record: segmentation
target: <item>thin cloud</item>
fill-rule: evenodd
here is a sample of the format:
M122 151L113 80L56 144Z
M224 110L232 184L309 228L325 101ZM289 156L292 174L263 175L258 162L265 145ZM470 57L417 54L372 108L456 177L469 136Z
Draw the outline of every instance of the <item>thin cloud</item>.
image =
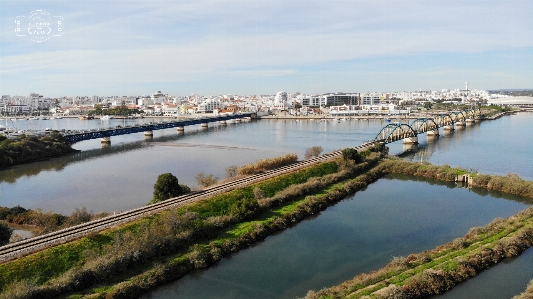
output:
M16 36L6 29L7 21L16 12L2 11L2 21L0 63L0 93L25 94L28 90L19 90L23 83L34 80L47 89L41 93L52 92L55 87L90 85L96 94L111 82L126 94L131 85L162 82L212 82L216 77L229 76L239 79L263 78L269 80L292 75L304 78L329 65L333 74L347 71L343 65L363 64L375 69L383 65L377 61L416 57L430 53L433 59L439 59L448 55L467 55L497 51L526 50L524 54L509 62L518 65L531 65L533 40L527 37L532 36L533 22L527 12L533 10L533 4L527 1L288 1L147 1L68 3L50 1L56 4L51 14L63 15L65 22L65 34L39 45ZM416 70L435 76L421 63ZM337 90L333 80L330 89ZM308 82L309 90L315 82ZM450 67L465 68L457 64Z

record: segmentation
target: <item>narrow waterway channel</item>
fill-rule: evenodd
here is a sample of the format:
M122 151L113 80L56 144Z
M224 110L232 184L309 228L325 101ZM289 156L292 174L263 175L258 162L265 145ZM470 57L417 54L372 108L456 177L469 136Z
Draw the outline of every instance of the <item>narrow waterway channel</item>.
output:
M375 270L385 265L395 256L403 256L430 249L464 235L471 227L484 225L497 217L506 217L524 209L531 204L518 197L494 193L497 197L478 194L471 190L435 181L427 181L405 176L389 176L371 185L366 189L309 219L279 234L266 238L263 242L223 260L214 267L188 275L180 280L155 290L144 298L292 298L305 296L308 290L314 290L335 285L358 274Z
M523 292L526 288L528 283L533 277L533 248L530 248L517 257L506 260L496 266L489 269L483 272L473 279L468 280L458 285L453 289L441 295L430 297L434 299L495 299L510 298Z

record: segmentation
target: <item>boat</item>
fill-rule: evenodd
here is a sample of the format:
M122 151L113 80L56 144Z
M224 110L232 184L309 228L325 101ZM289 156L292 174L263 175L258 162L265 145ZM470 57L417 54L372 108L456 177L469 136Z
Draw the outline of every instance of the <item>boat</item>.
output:
M391 119L389 118L385 118L385 122L391 122Z
M109 115L105 115L100 118L102 120L109 120L113 118L113 117Z

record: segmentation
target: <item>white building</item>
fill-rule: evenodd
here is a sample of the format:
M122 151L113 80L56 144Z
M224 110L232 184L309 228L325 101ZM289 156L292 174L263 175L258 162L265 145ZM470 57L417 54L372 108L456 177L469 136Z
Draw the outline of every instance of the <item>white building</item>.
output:
M360 105L378 105L380 102L381 95L377 93L366 93L361 95L361 100Z
M178 113L179 108L178 107L176 104L172 103L164 103L162 106L162 111L163 115L168 116L176 116Z
M197 113L212 113L213 111L214 110L218 108L222 108L221 102L219 100L211 99L205 99L203 102L198 104Z
M31 93L28 98L30 99L30 105L33 109L42 110L48 110L50 107L51 103L51 99L47 98L45 98L41 95L35 93Z
M160 92L162 91L157 91L157 92L151 95L151 99L153 102L154 103L161 103L167 100L165 95Z
M288 96L286 92L285 91L281 91L276 94L276 95L273 102L272 109L283 110L287 110L288 106L287 99L288 101Z

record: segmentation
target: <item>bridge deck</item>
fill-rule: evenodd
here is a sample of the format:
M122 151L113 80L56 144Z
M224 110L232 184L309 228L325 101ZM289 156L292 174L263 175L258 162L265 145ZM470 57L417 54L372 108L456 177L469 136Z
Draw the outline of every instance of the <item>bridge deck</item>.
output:
M112 128L104 128L87 131L76 131L67 133L63 135L68 142L73 143L81 141L102 138L107 138L115 136L150 131L165 129L195 125L219 121L224 121L234 119L238 119L246 117L251 117L252 113L239 114L207 118L202 118L174 121L169 121L157 123L153 123L133 125L119 126Z

